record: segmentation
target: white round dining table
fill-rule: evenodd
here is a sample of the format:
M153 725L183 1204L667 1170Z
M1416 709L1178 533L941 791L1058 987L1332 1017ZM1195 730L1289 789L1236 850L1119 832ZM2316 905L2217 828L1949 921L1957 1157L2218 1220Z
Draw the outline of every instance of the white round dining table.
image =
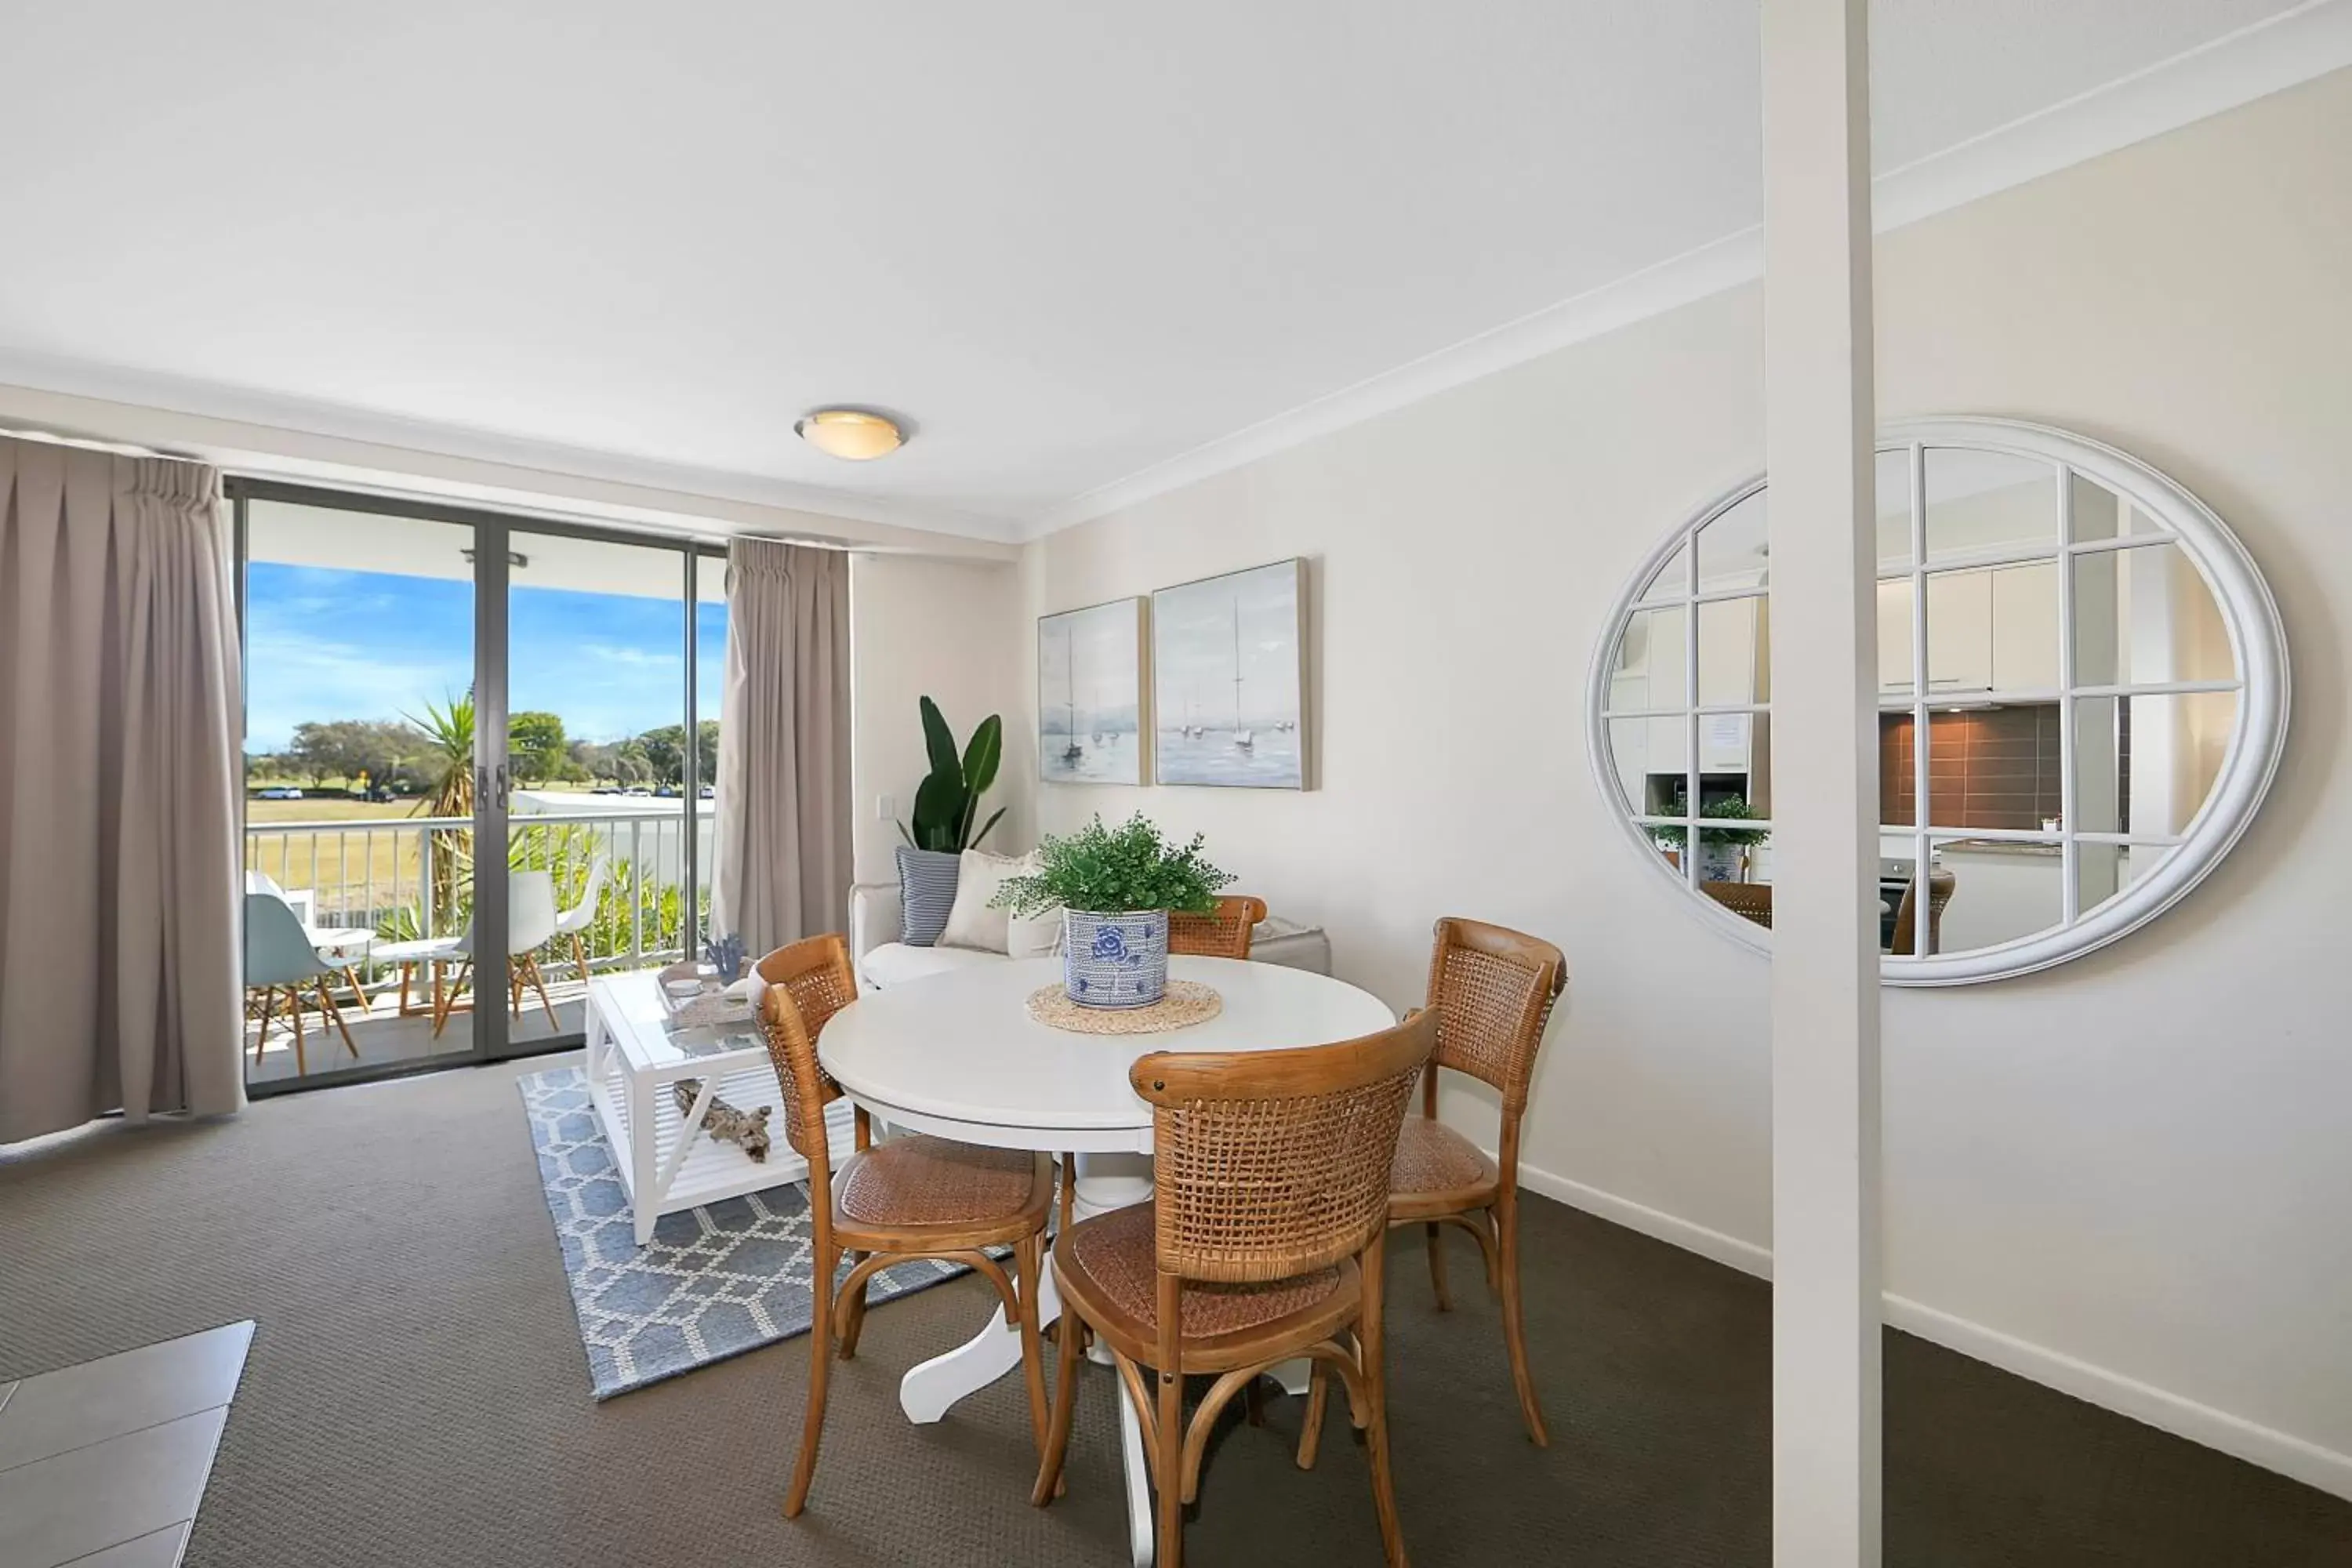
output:
M1151 1198L1152 1111L1128 1082L1129 1064L1150 1052L1282 1049L1355 1038L1395 1025L1392 1009L1366 991L1318 973L1264 963L1180 956L1170 959L1170 976L1210 984L1223 999L1218 1016L1181 1029L1135 1035L1080 1035L1038 1023L1026 1011L1027 996L1062 978L1058 957L977 964L866 993L829 1019L817 1042L821 1063L853 1100L888 1125L989 1146L1076 1154L1074 1200L1080 1219ZM1020 1337L992 1308L971 1342L911 1369L901 1381L901 1408L916 1423L939 1421L954 1403L1019 1367ZM1118 1396L1133 1563L1146 1568L1152 1557L1152 1515L1139 1429L1129 1400ZM1040 1323L1058 1317L1058 1296L1049 1267L1040 1281Z

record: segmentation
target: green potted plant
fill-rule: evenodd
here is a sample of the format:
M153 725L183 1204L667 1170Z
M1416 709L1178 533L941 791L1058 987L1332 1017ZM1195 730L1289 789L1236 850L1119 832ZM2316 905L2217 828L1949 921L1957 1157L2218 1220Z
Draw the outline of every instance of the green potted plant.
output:
M1702 827L1698 855L1699 880L1725 881L1739 879L1747 850L1769 839L1768 828ZM1758 814L1742 796L1733 795L1704 804L1698 816L1708 821L1738 822L1757 819ZM1654 841L1663 848L1680 850L1685 846L1687 828L1678 824L1652 826L1647 831ZM1684 812L1687 796L1678 794L1668 806L1668 813L1678 816Z
M1007 879L993 902L1024 917L1035 917L1059 905L1065 912L1065 988L1071 1001L1092 1008L1128 1008L1152 1005L1164 995L1168 956L1168 918L1170 911L1209 912L1217 892L1234 879L1202 858L1202 836L1180 847L1168 842L1155 825L1138 813L1117 829L1107 827L1099 816L1070 836L1045 836L1036 853L1037 871Z
M930 771L919 785L913 801L912 831L904 821L897 825L908 846L917 851L954 855L968 847L976 847L1004 813L1002 806L973 834L972 827L982 796L993 784L1002 758L1002 720L994 713L982 721L960 755L952 733L937 704L927 695L919 698L919 710Z

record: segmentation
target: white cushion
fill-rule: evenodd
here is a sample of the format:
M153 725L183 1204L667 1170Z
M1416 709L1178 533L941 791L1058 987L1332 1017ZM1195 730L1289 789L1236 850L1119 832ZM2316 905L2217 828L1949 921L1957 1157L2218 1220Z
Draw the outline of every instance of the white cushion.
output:
M1039 915L1028 917L1014 915L1008 921L1007 954L1013 958L1050 957L1062 952L1065 927L1063 908L1056 904Z
M1007 858L968 847L961 856L954 902L939 940L939 946L975 950L1013 956L1042 956L1055 950L1050 946L1038 950L1037 920L1024 921L1023 952L1012 952L1013 922L1006 909L990 906L1007 879L1034 873L1038 868L1034 855ZM1058 929L1059 914L1055 911L1053 921Z
M880 990L947 971L1006 961L1001 955L968 949L940 947L918 947L901 942L887 942L876 947L866 954L859 966L861 977L869 987Z

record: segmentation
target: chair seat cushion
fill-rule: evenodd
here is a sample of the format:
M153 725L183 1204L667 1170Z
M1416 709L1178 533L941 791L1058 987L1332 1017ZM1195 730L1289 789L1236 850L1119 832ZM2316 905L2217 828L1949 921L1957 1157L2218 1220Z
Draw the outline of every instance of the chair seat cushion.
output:
M908 1136L880 1142L845 1162L836 1184L836 1212L849 1224L890 1226L982 1226L1017 1219L1038 1186L1037 1156L1026 1151L983 1148L930 1136Z
M1055 1251L1055 1268L1061 1271L1077 1270L1085 1279L1076 1282L1081 1292L1098 1298L1134 1320L1147 1336L1157 1332L1157 1274L1154 1205L1148 1203L1108 1213L1076 1225ZM1180 1333L1188 1340L1241 1332L1299 1314L1326 1302L1341 1289L1349 1276L1335 1266L1291 1279L1255 1284L1213 1284L1187 1281L1181 1296Z
M969 949L914 946L898 942L878 945L866 954L860 964L861 977L872 987L879 990L953 969L1008 962L1004 955Z
M1391 1194L1399 1197L1435 1194L1473 1194L1495 1187L1499 1173L1492 1160L1459 1132L1433 1118L1411 1113L1404 1120L1391 1167Z

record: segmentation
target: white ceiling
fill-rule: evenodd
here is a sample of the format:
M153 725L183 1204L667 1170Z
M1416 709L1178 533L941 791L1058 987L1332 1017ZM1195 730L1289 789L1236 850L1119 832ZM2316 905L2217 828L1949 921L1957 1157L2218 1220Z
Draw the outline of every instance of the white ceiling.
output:
M1201 1L1147 8L1015 0L883 5L415 0L362 8L237 0L199 5L84 2L15 8L0 112L0 380L436 448L494 437L541 468L629 458L692 486L815 486L932 527L1010 537L1106 485L1756 224L1761 215L1754 0ZM2271 0L1882 0L1873 9L1876 166L1900 168L2296 7ZM797 415L835 400L902 413L916 437L898 456L865 467L824 458L790 434Z

